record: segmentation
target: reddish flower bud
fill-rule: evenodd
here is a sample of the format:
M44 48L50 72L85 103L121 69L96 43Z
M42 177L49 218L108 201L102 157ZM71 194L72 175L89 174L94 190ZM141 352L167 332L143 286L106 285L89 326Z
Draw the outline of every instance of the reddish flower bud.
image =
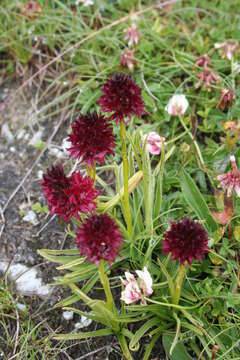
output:
M238 197L240 197L240 173L237 167L235 156L230 156L230 160L232 165L232 170L230 170L225 174L224 174L217 176L217 180L220 182L219 186L223 188L224 192L225 190L227 194L227 196L231 196L234 189L236 192Z
M135 23L134 23L126 30L125 31L126 33L125 40L128 40L128 46L130 46L134 44L134 42L137 46L140 35L140 33Z
M129 50L127 50L121 54L120 59L121 64L123 67L127 67L131 72L133 71L136 64L137 64L136 57L133 51Z
M195 63L195 66L206 68L211 64L211 60L209 56L205 54L206 55L198 56Z
M202 85L205 89L206 88L210 93L212 85L214 85L218 82L219 78L215 73L214 71L208 68L205 68L203 71L198 74L198 82L195 87L196 87L196 89L200 88Z
M221 89L221 92L219 101L217 105L217 108L221 109L223 112L226 109L231 108L235 97L234 91L229 88L224 88L226 89Z

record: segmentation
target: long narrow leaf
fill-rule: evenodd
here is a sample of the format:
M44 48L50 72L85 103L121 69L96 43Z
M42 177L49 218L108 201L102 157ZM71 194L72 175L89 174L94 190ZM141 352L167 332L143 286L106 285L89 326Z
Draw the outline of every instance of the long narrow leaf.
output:
M217 225L212 216L206 202L204 198L198 189L195 183L189 174L188 175L184 169L181 175L181 185L182 191L184 198L188 204L196 214L200 220L204 220L204 224L208 231L212 233L217 230Z

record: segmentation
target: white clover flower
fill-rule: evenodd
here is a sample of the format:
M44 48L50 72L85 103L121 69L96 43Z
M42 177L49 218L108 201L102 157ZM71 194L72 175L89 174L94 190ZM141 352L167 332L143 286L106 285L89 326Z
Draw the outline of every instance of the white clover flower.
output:
M189 105L187 98L186 99L185 95L173 95L171 99L169 101L165 109L171 116L183 116L187 109Z

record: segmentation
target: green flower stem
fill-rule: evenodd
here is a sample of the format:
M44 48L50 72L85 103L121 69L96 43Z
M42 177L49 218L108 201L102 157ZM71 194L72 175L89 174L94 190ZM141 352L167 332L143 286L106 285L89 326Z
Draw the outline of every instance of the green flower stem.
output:
M86 163L86 169L88 174L94 182L95 184L96 172L96 164L95 161L93 167L89 167Z
M115 308L114 302L111 291L108 277L105 273L104 267L105 261L102 259L101 258L99 265L99 272L100 280L102 284L106 297L108 307L112 312Z
M186 132L187 132L189 136L193 142L195 147L200 161L203 166L204 166L204 161L202 157L202 155L199 147L198 144L194 138L194 137L191 132L187 127L182 117L180 116L179 115L179 119Z
M186 267L184 264L180 266L178 272L175 284L176 284L175 288L175 292L173 298L173 303L176 305L180 304L179 303L183 283L186 272Z
M132 221L130 208L129 199L128 185L129 171L129 167L127 154L126 137L126 130L125 125L123 121L121 121L120 126L120 131L122 150L123 171L124 189L124 206L125 218L127 226L127 228L130 238L132 238Z
M117 335L117 336L123 355L123 359L126 360L132 360L132 357L128 347L126 339L124 335L120 334Z

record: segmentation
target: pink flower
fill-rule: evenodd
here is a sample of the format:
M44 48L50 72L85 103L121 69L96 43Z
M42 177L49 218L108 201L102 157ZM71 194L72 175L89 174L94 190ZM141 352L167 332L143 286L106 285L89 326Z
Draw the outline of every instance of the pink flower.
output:
M125 288L121 295L121 300L125 302L127 304L131 304L141 300L142 296L140 289L136 280L133 274L129 273L130 272L125 272L126 281L123 281Z
M139 32L137 27L135 23L133 23L126 31L125 29L126 34L125 36L125 40L128 40L128 46L130 46L134 44L134 42L137 46L140 35L140 32Z
M233 56L234 52L236 52L238 49L239 45L237 41L233 39L231 39L221 43L217 43L214 45L216 49L219 49L219 52L222 58L226 58L229 60L231 60Z
M162 146L165 142L165 138L160 136L155 132L150 132L147 136L147 140L146 147L148 152L154 155L156 155L160 154Z
M187 109L189 105L188 101L185 96L186 95L174 95L169 101L165 109L171 116L183 116Z
M206 68L211 64L211 60L207 54L200 56L197 57L195 64L195 66Z
M221 109L223 112L226 109L231 108L233 103L233 101L235 97L235 95L232 89L228 88L223 88L225 89L221 89L221 92L219 101L217 105L217 108Z
M135 271L140 279L136 280L134 275L128 272L125 272L126 281L125 279L123 282L125 288L121 295L121 300L125 302L127 304L131 304L141 300L141 304L146 304L145 298L143 297L148 296L149 296L153 293L152 284L152 280L151 276L146 267L144 267L143 271L139 270Z
M196 89L200 88L202 86L210 92L211 90L212 85L214 85L218 82L219 78L212 69L206 67L203 71L198 74L198 81L196 85L195 86Z
M129 50L126 50L121 54L120 59L121 64L123 67L127 67L131 72L133 71L136 64L137 64L136 57L133 51Z
M139 281L140 288L141 288L144 294L144 295L149 296L153 293L152 285L153 283L151 276L146 267L144 267L143 271L139 270L136 271L137 274L140 280Z
M235 156L231 155L233 156L230 156L230 160L232 165L232 170L230 170L225 174L224 174L217 176L217 180L220 181L219 187L220 185L227 193L227 195L228 197L232 195L233 190L235 190L237 194L238 197L240 197L240 173L237 167L236 162Z

